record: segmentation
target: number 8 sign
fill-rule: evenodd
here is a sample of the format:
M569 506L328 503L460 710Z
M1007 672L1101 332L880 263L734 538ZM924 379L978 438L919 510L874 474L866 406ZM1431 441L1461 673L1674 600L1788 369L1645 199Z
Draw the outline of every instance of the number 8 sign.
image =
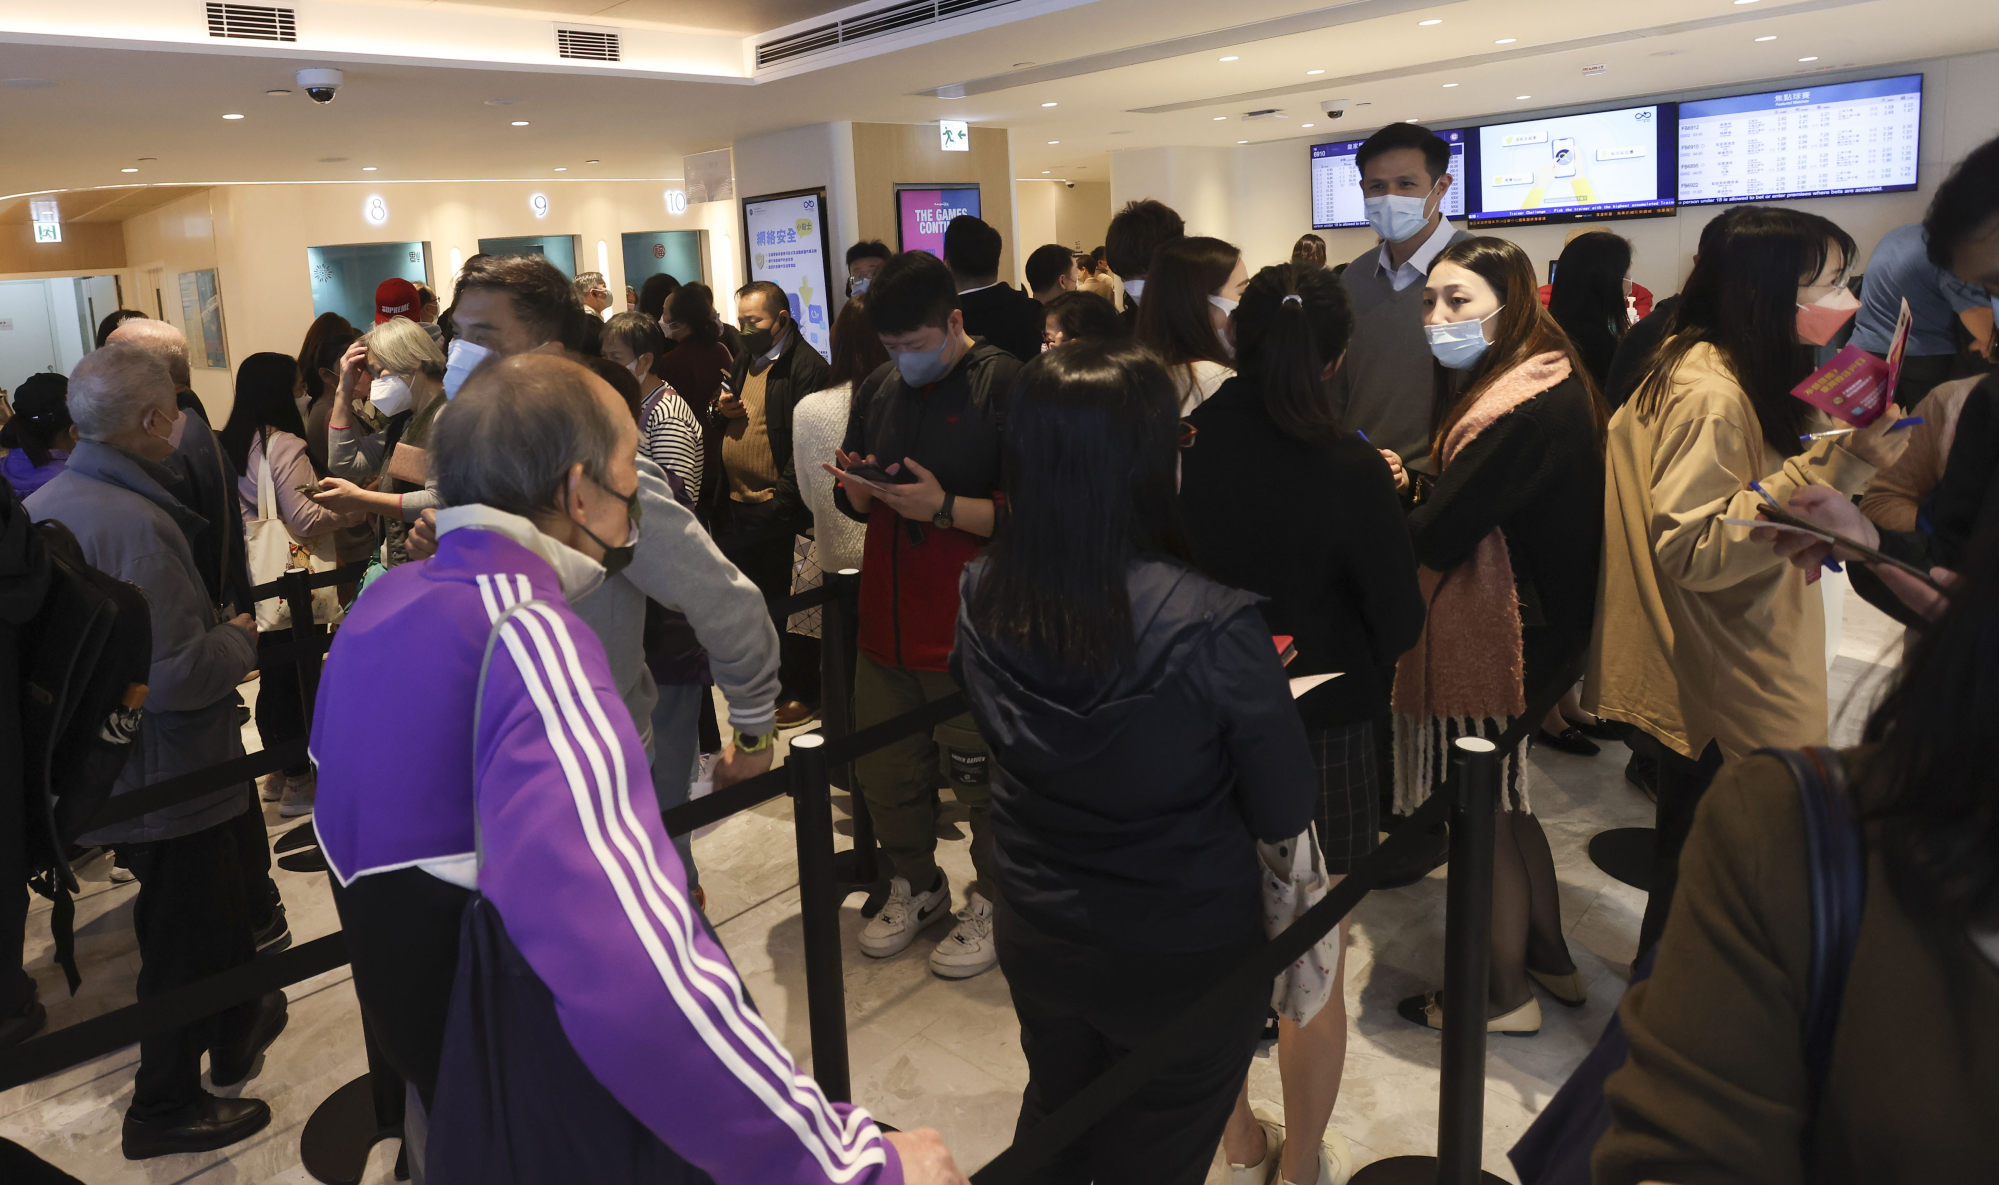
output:
M379 195L371 195L364 201L364 219L371 224L379 226L385 224L389 217L389 212L384 198Z

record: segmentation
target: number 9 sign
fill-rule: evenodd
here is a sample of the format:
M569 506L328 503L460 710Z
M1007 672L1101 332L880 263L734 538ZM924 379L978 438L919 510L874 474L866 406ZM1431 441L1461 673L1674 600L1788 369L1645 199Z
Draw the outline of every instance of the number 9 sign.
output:
M389 217L389 212L384 198L379 195L370 195L364 202L364 219L371 224L379 226L385 224Z
M544 218L548 214L550 206L549 200L545 194L538 192L529 195L528 204L531 210L537 218Z

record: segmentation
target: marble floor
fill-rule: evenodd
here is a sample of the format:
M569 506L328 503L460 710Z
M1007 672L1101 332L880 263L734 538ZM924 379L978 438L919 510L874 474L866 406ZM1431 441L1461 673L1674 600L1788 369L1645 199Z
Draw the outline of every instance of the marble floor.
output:
M996 970L966 983L938 980L927 971L927 949L946 932L937 926L900 958L874 963L850 945L863 924L856 897L841 912L849 953L844 973L855 1098L897 1128L932 1126L944 1132L967 1171L984 1163L1009 1143L1026 1071L1005 981ZM220 1152L127 1163L119 1154L119 1128L137 1058L133 1047L0 1095L0 1135L21 1143L88 1183L306 1183L312 1179L299 1164L299 1134L312 1111L330 1092L364 1070L352 984L344 967L291 988L291 1023L242 1090L273 1105L274 1124L250 1141ZM1564 924L1589 988L1589 1004L1573 1011L1544 1004L1544 1027L1537 1037L1492 1039L1487 1063L1484 1155L1487 1171L1514 1180L1504 1154L1598 1036L1624 987L1645 897L1594 868L1586 854L1587 840L1605 827L1650 825L1651 803L1622 780L1623 749L1615 746L1593 760L1538 752L1535 805L1547 828L1560 876ZM1436 1037L1399 1019L1394 1002L1440 982L1445 881L1440 871L1416 886L1371 894L1354 912L1348 957L1349 1055L1334 1125L1348 1136L1359 1162L1434 1150L1439 1048ZM790 1048L809 1061L796 870L788 802L779 800L727 820L694 842L712 919L756 1000ZM86 887L78 904L77 945L86 980L76 997L65 995L47 945L45 904L31 918L27 957L55 1027L74 1023L129 1001L137 960L129 919L134 887L110 884L106 860L80 869ZM1836 741L1849 742L1898 653L1900 629L1852 596L1835 593L1844 621L1831 669ZM299 942L327 932L336 922L323 875L279 870L276 874ZM946 815L940 856L956 883L971 874L960 819ZM1281 1099L1276 1054L1265 1049L1251 1068L1252 1099L1275 1107ZM394 1144L376 1146L365 1181L392 1181ZM271 811L266 819L274 839L291 828ZM1209 1181L1227 1180L1218 1164Z

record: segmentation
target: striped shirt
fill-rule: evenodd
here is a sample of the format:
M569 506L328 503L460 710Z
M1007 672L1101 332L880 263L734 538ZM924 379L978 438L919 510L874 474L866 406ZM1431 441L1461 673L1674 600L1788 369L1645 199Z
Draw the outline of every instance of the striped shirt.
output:
M689 498L698 506L702 491L704 458L703 430L699 420L687 403L670 385L663 383L648 398L643 408L642 452L648 459L678 477Z

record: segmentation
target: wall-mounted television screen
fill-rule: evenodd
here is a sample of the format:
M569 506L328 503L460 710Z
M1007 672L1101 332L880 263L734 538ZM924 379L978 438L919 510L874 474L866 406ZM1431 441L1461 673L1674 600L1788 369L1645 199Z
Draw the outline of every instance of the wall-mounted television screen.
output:
M1848 194L1914 190L1917 186L1923 75L1912 74L1874 80L1820 85L1681 103L1679 126L1679 198L1685 204L1780 200Z
M1335 229L1367 226L1356 158L1360 147L1366 142L1364 138L1312 145L1310 156L1314 229ZM1465 143L1470 132L1464 129L1439 129L1435 132L1451 147L1448 169L1453 181L1442 206L1447 219L1463 220L1466 210Z
M1468 219L1473 227L1667 215L1674 211L1676 188L1675 104L1665 103L1481 126L1471 143L1468 170L1477 187Z
M980 192L978 186L933 186L911 185L897 187L898 251L924 250L942 259L945 229L953 218L963 215L981 217Z

